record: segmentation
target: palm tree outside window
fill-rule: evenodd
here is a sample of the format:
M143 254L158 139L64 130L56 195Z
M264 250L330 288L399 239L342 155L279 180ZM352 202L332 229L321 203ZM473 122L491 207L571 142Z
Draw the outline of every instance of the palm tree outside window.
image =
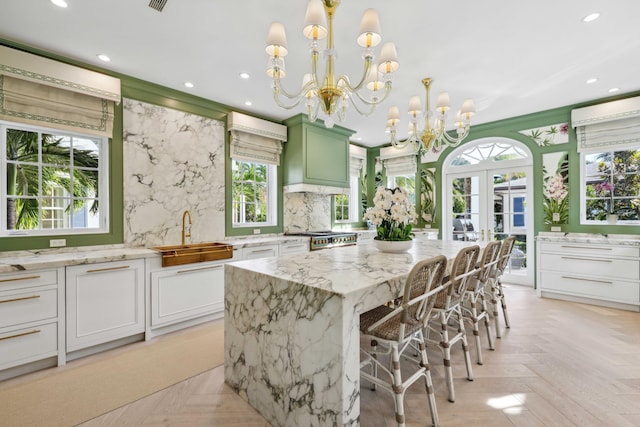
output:
M107 231L106 208L108 202L103 198L101 188L106 185L106 160L100 157L105 150L106 138L67 134L63 132L0 123L1 138L4 154L2 164L4 172L2 191L3 196L2 211L6 218L1 227L4 235L58 234Z

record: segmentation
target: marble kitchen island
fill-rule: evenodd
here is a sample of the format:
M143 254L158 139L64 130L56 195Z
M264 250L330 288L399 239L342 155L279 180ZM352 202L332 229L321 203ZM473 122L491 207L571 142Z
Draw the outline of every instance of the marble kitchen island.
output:
M441 254L453 259L460 249L472 243L416 239L411 250L402 254L381 253L372 245L349 246L291 255L225 264L225 382L275 426L346 426L359 425L360 414L359 331L359 314L400 295L402 285L412 267L420 260Z

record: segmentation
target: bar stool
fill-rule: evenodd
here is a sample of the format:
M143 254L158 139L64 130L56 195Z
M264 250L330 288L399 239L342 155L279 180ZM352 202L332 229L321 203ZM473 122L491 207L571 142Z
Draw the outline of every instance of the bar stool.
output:
M498 309L498 303L502 308L503 315L506 328L510 328L510 324L508 316L507 307L503 288L501 278L508 264L515 243L516 237L514 236L509 236L503 241L497 265L492 274L490 274L488 282L490 295L490 300L493 310L493 315L497 338L501 338L498 318L499 314Z
M485 286L498 263L501 245L501 241L493 241L488 243L483 250L477 269L477 273L470 277L461 308L465 320L471 324L475 340L477 364L481 365L483 364L479 325L480 321L484 319L489 347L490 350L494 350L493 340L490 331L490 318L485 297Z
M360 315L360 327L361 335L371 340L371 350L362 350L363 356L361 363L361 377L372 383L372 390L379 386L394 396L396 423L400 426L405 427L404 402L405 391L417 380L423 376L425 383L433 426L439 425L436 403L423 334L438 292L443 288L442 281L447 265L447 258L441 255L417 263L412 269L405 283L401 304L397 307L379 306ZM402 380L401 357L411 362L410 366L414 369L409 377ZM419 356L417 360L405 350L419 348ZM377 358L382 355L390 356L388 367ZM379 370L388 376L387 380L378 376ZM363 369L371 365L371 374ZM378 344L382 344L383 349L378 349Z
M462 343L468 381L474 380L461 307L461 302L466 290L469 278L477 273L475 267L480 251L478 244L460 249L453 263L450 275L444 279L445 287L438 295L432 311L431 320L425 333L428 342L438 345L442 352L445 371L445 375L448 391L448 400L454 403L455 397L451 359L451 347L459 341ZM438 334L439 340L429 339L429 333Z

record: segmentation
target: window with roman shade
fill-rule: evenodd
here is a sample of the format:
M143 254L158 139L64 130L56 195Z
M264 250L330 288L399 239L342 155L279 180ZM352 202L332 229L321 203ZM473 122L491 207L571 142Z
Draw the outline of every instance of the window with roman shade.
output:
M235 112L231 112L228 117L228 129L230 132L230 157L234 159L270 164L279 165L282 146L287 138L287 127L285 126Z
M238 113L234 112L229 114L227 123L230 134L230 142L232 205L231 212L233 228L273 226L277 225L277 166L279 165L282 146L287 137L287 127L282 125Z
M109 76L0 45L0 120L73 132L81 134L111 138L113 133L114 105L121 100L120 80Z
M394 147L388 147L381 149L380 157L387 176L408 175L415 175L417 171L417 157L411 145L409 145L401 150Z
M577 129L577 152L595 152L615 150L617 151L635 149L640 146L640 96L620 100L572 110L571 116L572 126Z

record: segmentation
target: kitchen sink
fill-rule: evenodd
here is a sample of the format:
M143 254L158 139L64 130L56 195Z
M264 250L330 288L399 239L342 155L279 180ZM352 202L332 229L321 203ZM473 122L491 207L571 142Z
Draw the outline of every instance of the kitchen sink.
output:
M202 262L229 259L233 257L233 245L211 242L209 243L204 243L151 247L162 254L162 267Z

